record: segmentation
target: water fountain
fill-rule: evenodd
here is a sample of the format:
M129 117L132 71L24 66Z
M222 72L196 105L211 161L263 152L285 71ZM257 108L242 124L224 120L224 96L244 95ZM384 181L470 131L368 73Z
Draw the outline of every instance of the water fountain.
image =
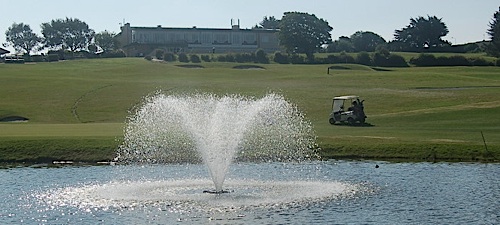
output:
M225 192L222 187L229 167L234 160L243 161L300 161L314 157L314 149L315 139L311 125L304 118L303 114L293 105L277 94L269 94L259 99L234 95L217 96L212 94L174 95L156 94L146 98L144 102L129 118L125 131L125 143L120 147L118 159L125 162L146 163L185 162L201 161L206 165L215 186L215 190L206 190L207 193L221 193Z
M210 94L186 95L169 95L157 94L147 98L131 115L125 128L125 139L118 152L119 163L115 166L67 166L59 168L35 168L23 167L1 170L0 195L4 201L0 211L0 224L172 224L176 223L195 224L323 224L398 223L405 221L412 223L460 223L495 224L498 220L498 199L499 193L498 164L442 163L391 163L364 161L307 160L314 157L314 137L311 126L297 109L280 95L272 94L259 98L236 96L218 96ZM427 204L407 204L409 199ZM206 189L216 194L205 194Z
M204 222L204 217L217 218L229 221L235 219L252 222L256 217L259 221L271 211L305 207L331 203L333 199L354 194L358 189L356 185L332 180L322 168L326 165L317 159L315 148L315 136L311 125L296 107L277 94L268 94L260 98L231 95L218 96L213 94L169 95L159 93L147 97L130 115L125 127L124 141L117 151L117 166L89 168L87 182L50 189L34 194L45 208L63 210L72 215L82 212L86 214L109 214L112 218L114 212L124 215L123 219L144 218L162 221L181 220ZM244 220L245 215L256 215Z

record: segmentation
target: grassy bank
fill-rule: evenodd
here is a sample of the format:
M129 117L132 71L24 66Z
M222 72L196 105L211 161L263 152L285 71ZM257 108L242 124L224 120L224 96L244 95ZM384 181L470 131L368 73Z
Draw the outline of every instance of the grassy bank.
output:
M19 116L28 118L30 122L16 123L0 123L0 161L28 161L32 162L57 160L96 161L112 159L123 134L123 125L129 112L146 95L162 90L166 93L212 92L218 94L236 94L262 96L270 92L280 93L300 108L314 125L322 155L326 157L412 160L491 161L500 160L500 102L498 95L500 88L500 67L475 67L389 68L385 71L378 71L368 67L356 65L343 65L344 69L330 70L330 75L326 74L328 65L293 65L263 64L264 70L232 69L238 63L202 63L203 69L182 68L170 63L156 63L137 58L81 60L19 65L0 63L0 117ZM357 94L364 99L369 126L356 127L328 124L328 117L334 95ZM486 148L481 133L486 139Z

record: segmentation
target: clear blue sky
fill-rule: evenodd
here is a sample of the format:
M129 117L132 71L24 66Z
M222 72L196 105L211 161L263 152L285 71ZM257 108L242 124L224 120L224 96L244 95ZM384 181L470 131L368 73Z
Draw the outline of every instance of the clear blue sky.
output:
M500 8L500 2L496 0L416 0L412 1L402 0L358 0L354 1L344 0L255 0L249 1L227 0L154 0L137 1L125 0L91 0L79 1L57 0L24 0L20 1L4 0L2 6L2 13L0 21L0 43L5 43L5 31L15 22L28 24L37 34L41 35L40 24L56 19L68 17L77 18L85 22L97 32L106 30L118 33L121 23L128 22L133 26L139 26L190 27L195 26L205 28L229 28L231 24L231 19L239 19L241 28L250 28L262 21L264 16L274 16L280 20L284 12L291 11L307 12L325 20L333 27L332 38L334 40L341 36L349 36L358 31L371 31L378 34L388 41L393 39L394 30L399 29L409 25L410 19L420 16L437 16L447 25L450 32L444 39L448 40L455 44L474 42L489 38L486 32L494 13Z

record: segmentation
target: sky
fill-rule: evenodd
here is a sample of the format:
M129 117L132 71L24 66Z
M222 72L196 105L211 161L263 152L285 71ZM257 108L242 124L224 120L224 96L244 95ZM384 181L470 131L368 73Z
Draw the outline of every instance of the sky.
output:
M153 27L160 25L168 27L230 28L232 18L235 25L239 19L241 28L250 28L262 21L264 16L273 16L278 19L282 18L284 12L294 11L312 14L327 21L333 29L331 33L333 40L337 40L339 36L349 36L358 31L371 31L381 36L387 41L393 40L395 30L408 26L411 18L434 16L442 19L449 29L448 35L443 38L454 44L461 44L491 39L486 33L495 12L499 10L500 4L499 0L416 0L412 1L404 0L301 0L254 0L248 1L226 0L146 0L142 1L122 0L90 0L80 1L58 0L24 0L20 1L12 0L2 0L2 13L0 21L0 43L5 43L5 31L14 23L21 23L28 24L34 32L41 36L40 24L49 22L54 19L76 18L87 23L89 27L97 32L108 31L119 33L120 27L124 22L136 26ZM11 47L6 48L12 51Z

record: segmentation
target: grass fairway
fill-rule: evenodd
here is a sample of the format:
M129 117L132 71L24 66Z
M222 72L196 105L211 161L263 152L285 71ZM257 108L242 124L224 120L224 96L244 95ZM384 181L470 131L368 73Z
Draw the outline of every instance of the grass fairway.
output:
M386 72L359 65L342 65L342 69L326 71L329 65L293 65L263 64L264 70L232 69L238 63L200 63L205 68L199 69L178 67L179 63L166 63L152 62L139 58L115 59L80 60L18 65L14 64L0 64L0 118L11 116L21 116L29 118L29 122L17 123L0 123L0 161L16 162L49 162L53 160L69 160L90 162L112 159L123 135L123 126L129 111L140 102L144 96L161 90L165 93L209 92L219 94L240 94L260 97L270 92L279 93L300 108L314 125L322 155L326 157L343 158L395 159L403 160L500 161L500 67L475 67L387 68ZM328 119L333 96L355 94L365 99L365 109L369 126L357 127L329 124ZM487 151L482 138L481 131L485 138Z

